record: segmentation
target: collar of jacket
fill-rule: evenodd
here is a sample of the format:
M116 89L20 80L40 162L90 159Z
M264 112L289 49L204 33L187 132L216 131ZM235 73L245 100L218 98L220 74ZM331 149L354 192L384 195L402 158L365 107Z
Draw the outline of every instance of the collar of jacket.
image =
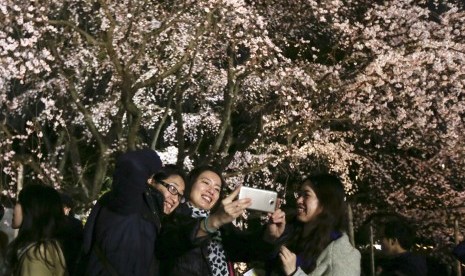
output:
M147 208L142 214L145 219L154 222L157 227L157 230L159 230L161 226L161 219L163 218L164 214L163 210L164 198L163 194L158 190L147 185L147 187L144 193L144 200L146 204Z

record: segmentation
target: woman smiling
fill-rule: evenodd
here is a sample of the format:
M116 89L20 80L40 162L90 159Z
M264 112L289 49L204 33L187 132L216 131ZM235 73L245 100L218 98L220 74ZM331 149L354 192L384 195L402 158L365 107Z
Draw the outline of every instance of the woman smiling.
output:
M310 177L303 182L299 191L296 195L297 215L290 225L286 225L285 244L279 252L279 258L282 263L282 270L285 275L296 275L300 276L309 275L327 275L358 276L361 272L359 251L351 245L345 232L347 225L345 195L343 185L337 177L327 174Z
M265 242L263 230L257 233L248 233L238 232L231 223L235 219L240 216L251 203L251 199L247 198L241 199L235 199L239 192L239 187L221 201L220 199L226 184L220 173L212 167L201 167L193 170L189 175L186 190L188 201L177 209L175 213L164 222L157 247L157 254L160 259L160 275L197 275L201 276L210 275L235 275L229 261L244 261L255 260L265 256L265 252L272 252L273 244ZM271 217L267 232L268 236L278 237L284 230L284 213L278 209Z

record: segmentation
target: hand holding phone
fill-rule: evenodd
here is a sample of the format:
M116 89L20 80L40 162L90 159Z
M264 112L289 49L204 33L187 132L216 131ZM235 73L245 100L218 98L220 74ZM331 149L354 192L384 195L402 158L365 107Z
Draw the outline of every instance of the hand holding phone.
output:
M247 209L255 210L265 212L272 213L275 211L277 202L277 192L242 186L239 195L239 199L246 198L250 198L252 201L252 203Z

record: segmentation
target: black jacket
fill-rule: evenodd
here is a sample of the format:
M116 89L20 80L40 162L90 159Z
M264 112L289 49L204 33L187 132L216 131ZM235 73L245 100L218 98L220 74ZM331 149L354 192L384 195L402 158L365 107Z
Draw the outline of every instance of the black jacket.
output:
M71 214L67 216L66 215L61 236L63 253L65 258L67 269L70 276L77 275L76 268L77 263L79 256L80 250L82 246L83 238L83 225L81 221Z
M426 276L428 271L427 270L427 266L426 259L421 256L414 254L410 252L406 252L387 259L382 265L382 271L380 275L385 276L393 276L397 275L412 276Z
M168 217L164 222L156 248L157 255L160 260L160 275L181 276L207 276L212 274L209 265L207 247L212 236L210 235L199 238L196 237L202 218L192 218L190 209L184 204L177 209L175 213ZM268 253L274 250L274 245L263 241L264 228L258 231L250 232L240 231L231 224L221 227L221 235L223 247L225 251L228 262L247 262L259 260L263 260L267 257Z
M465 264L465 241L463 241L461 242L453 248L453 255L463 264Z
M83 250L86 257L84 263L86 263L85 275L125 275L150 276L157 275L158 263L155 254L155 244L160 227L161 217L163 213L163 195L156 190L149 187L146 183L149 177L161 167L160 159L154 151L148 150L141 150L124 154L118 159L113 180L112 190L102 196L92 210L84 228L84 243Z

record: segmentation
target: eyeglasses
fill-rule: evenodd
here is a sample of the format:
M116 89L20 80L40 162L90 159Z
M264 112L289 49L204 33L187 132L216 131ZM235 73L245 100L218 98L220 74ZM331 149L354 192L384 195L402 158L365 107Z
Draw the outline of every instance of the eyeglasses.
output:
M175 186L164 181L160 180L156 182L158 182L159 183L165 187L166 187L169 192L173 195L177 195L179 197L179 201L180 203L184 203L185 201L185 197L184 199L183 194L181 194Z

